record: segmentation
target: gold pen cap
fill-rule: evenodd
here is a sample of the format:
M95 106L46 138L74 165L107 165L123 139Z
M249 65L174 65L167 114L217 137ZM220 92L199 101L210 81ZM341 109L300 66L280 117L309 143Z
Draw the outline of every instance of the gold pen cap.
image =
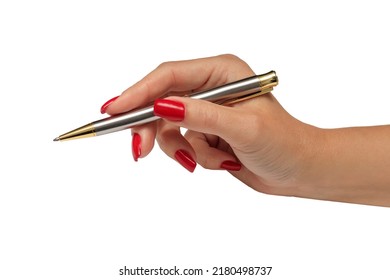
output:
M278 78L275 71L270 71L270 72L260 75L257 76L260 82L260 86L262 90L268 89L269 88L273 88L273 87L278 85Z
M225 101L220 104L226 105L230 105L257 97L264 94L271 92L273 89L273 87L278 85L278 78L275 71L270 71L270 72L263 74L255 76L253 77L258 79L259 86L259 90L254 92L251 92L247 94L245 94L237 98L225 100Z

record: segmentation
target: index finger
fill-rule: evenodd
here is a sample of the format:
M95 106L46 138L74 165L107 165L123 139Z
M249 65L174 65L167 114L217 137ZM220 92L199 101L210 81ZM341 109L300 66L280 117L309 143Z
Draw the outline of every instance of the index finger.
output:
M154 100L163 96L169 92L175 91L178 92L184 92L189 91L207 86L215 86L219 81L221 84L221 75L212 75L219 65L217 56L212 58L206 58L191 60L163 63L137 83L125 90L107 109L107 114L116 114L128 111L147 104Z

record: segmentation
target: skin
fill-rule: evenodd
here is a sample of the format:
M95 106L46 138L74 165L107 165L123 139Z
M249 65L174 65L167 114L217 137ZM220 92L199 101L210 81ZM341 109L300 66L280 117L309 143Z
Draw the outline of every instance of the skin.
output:
M147 156L153 148L155 138L163 151L170 157L174 159L175 152L180 149L187 151L202 167L209 169L221 169L221 163L228 160L240 163L243 167L238 171L228 171L235 177L252 188L262 193L383 206L390 206L390 125L371 127L360 127L333 129L322 129L304 123L294 118L282 107L271 93L227 107L200 100L195 100L181 96L238 80L255 74L245 62L233 55L223 55L214 57L193 60L163 63L139 82L129 88L107 108L107 113L116 114L140 107L156 99L167 98L181 102L185 108L185 118L181 121L170 121L166 119L132 129L134 133L138 133L141 138L141 158ZM180 127L188 128L184 136L180 132Z

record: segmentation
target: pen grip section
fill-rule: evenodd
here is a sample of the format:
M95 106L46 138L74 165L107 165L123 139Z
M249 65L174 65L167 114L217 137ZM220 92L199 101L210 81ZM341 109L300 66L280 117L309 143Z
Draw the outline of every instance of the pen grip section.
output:
M156 120L160 118L160 117L154 115L153 110L153 105L148 107L144 108L124 113L116 115L103 119L97 121L93 123L95 129L96 135L101 135L119 131L151 122Z

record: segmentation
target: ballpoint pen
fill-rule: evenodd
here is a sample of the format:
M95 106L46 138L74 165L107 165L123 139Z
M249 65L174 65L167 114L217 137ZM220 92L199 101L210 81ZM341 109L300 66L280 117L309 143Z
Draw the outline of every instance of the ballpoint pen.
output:
M257 75L234 82L215 88L190 95L190 98L205 100L222 105L228 105L248 99L270 92L278 83L278 79L274 71L269 72L261 75ZM154 115L153 106L149 106L144 108L134 110L116 115L93 122L56 137L53 141L59 141L83 138L102 135L126 129L154 121L160 119L160 117Z

